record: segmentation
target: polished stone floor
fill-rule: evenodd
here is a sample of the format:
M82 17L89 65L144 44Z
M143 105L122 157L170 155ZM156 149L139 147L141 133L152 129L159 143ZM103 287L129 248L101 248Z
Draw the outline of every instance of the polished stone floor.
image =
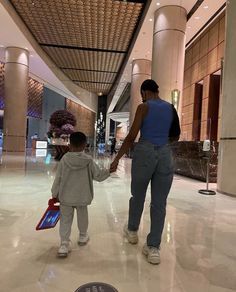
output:
M78 247L76 243L77 237L76 224L73 225L72 240L72 252L67 259L60 259L56 256L58 244L58 225L55 229L44 231L35 231L35 227L46 207L50 192L50 188L53 181L56 165L48 154L46 157L36 157L30 154L25 161L19 156L5 156L1 159L0 176L0 292L29 292L33 291L62 292L73 292L80 286L85 283L96 281L106 282L116 287L119 292L228 292L236 291L236 199L218 194L212 197L200 196L197 189L204 188L204 184L199 182L176 176L169 198L166 221L161 252L162 262L159 266L153 266L147 263L141 252L142 245L149 228L149 208L150 196L148 195L140 230L140 243L136 246L132 246L122 237L122 228L127 219L128 204L130 184L130 160L124 159L121 163L118 172L102 183L95 183L95 198L89 210L90 216L90 222L89 231L91 240L86 247ZM105 165L109 163L108 159L104 159L99 162ZM216 185L210 185L214 189Z

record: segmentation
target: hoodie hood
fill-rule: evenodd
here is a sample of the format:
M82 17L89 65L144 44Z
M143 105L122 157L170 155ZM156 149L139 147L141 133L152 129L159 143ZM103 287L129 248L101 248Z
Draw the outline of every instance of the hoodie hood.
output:
M81 169L87 167L91 162L92 158L89 156L88 156L82 152L69 152L65 154L63 158L64 163L70 168L73 169Z

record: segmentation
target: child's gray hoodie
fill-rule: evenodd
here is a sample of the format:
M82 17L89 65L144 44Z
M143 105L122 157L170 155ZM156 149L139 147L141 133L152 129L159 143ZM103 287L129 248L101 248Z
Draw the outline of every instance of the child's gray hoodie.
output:
M109 177L109 170L100 168L93 160L92 156L89 156L82 152L67 152L63 157L59 163L57 168L56 175L51 191L53 196L58 198L61 204L72 206L83 206L91 204L94 195L93 184L93 180L101 182Z

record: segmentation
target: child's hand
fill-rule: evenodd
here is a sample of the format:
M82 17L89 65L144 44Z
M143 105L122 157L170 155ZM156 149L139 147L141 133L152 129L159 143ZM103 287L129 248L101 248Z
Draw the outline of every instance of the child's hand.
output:
M53 206L55 204L59 202L57 198L51 198L50 200L49 198L48 204L49 206Z

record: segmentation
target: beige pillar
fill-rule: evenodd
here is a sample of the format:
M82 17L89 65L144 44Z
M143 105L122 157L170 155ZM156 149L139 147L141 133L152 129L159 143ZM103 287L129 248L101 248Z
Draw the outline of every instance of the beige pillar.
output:
M236 24L236 0L231 0L227 2L227 8L226 40L223 80L222 105L221 130L220 137L220 145L218 165L218 190L223 193L236 196L236 181L235 177L236 165L236 101L235 95L236 89L235 74L236 76L236 60L235 56L236 46L235 30Z
M138 105L142 103L142 99L140 91L141 84L147 79L151 79L151 62L150 60L142 59L136 59L138 60L133 60L132 65L132 69L131 88L130 109L130 113L129 124L131 128L133 122L136 110L138 106Z
M170 5L159 8L155 13L152 60L152 78L158 83L160 92L160 97L165 100L171 102L171 93L174 89L178 89L180 92L180 97L182 92L183 86L184 67L185 51L185 37L187 18L187 14L186 9L180 6ZM181 100L180 98L179 108L181 108Z
M27 114L28 92L29 59L29 54L27 50L21 48L13 47L9 47L6 49L5 60L6 58L4 84L5 96L4 119L4 141L3 150L7 152L25 152L26 144L26 132Z
M105 142L107 143L109 141L110 133L110 118L109 114L107 114L106 118L106 122L105 137Z

